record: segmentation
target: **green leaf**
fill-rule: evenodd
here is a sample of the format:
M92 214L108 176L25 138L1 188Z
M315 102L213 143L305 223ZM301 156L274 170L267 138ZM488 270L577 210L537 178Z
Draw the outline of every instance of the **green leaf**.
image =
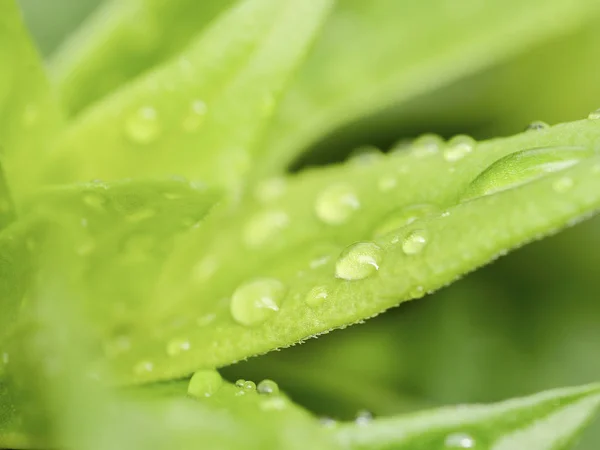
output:
M600 388L597 384L580 387L557 389L522 398L489 405L457 406L395 418L385 418L374 420L365 425L344 424L334 431L336 437L342 448L348 449L391 450L422 450L446 448L471 448L497 450L527 449L532 450L557 450L570 448L582 429L592 419L600 404Z
M6 182L6 178L2 169L2 167L0 164L0 231L12 222L15 218L14 205Z
M170 259L157 288L153 305L147 304L147 315L132 338L132 350L115 358L120 378L129 381L164 379L185 375L200 367L220 366L368 318L409 299L417 298L452 281L510 249L561 228L598 210L598 157L594 149L598 149L600 134L597 121L586 120L481 143L459 137L442 146L434 138L423 138L409 151L393 154L369 165L354 163L299 174L286 185L270 184L271 193L280 195L261 205L259 200L248 199L237 210L217 209L198 230L186 237ZM189 342L185 352L171 354L165 351L170 340ZM151 361L153 370L142 372L132 370L138 361ZM467 201L474 187L485 196ZM523 164L505 164L507 158ZM487 192L482 177L490 184ZM363 241L358 247L345 247Z
M40 60L22 23L19 11L14 0L0 0L0 59L3 63L0 72L0 156L9 186L17 201L32 191L32 176L39 168L35 163L44 154L48 144L55 134L61 122L59 110L51 92Z
M63 104L70 114L76 114L93 102L100 99L133 78L175 55L219 13L233 4L233 0L220 1L210 0L199 2L195 0L144 0L128 1L115 0L106 2L74 33L53 58L51 67Z
M48 180L52 182L79 181L99 178L110 180L128 176L134 171L139 176L163 176L175 174L222 186L235 187L254 162L260 138L269 121L284 85L299 63L331 4L331 0L319 0L309 4L302 0L282 2L274 0L245 0L213 25L179 57L155 70L99 104L80 117L66 133L51 159Z
M278 174L298 156L302 150L343 125L354 125L345 131L346 136L355 132L361 125L359 120L374 112L386 111L380 121L388 121L393 132L403 125L405 116L414 121L413 116L408 113L396 119L394 113L384 108L396 105L399 109L403 103L469 75L509 60L551 38L596 22L600 11L599 4L593 0L566 1L562 0L545 0L498 2L471 0L461 3L460 8L439 0L429 0L411 4L394 0L377 0L366 3L360 0L340 1L309 57L285 96L267 137L261 165L255 168L259 176ZM431 98L431 115L435 116L439 108L447 108L449 117L471 101L462 91L445 103L439 96ZM531 82L525 81L522 76L516 79L517 87L537 91L539 78L545 84L546 75L553 79L557 55L553 53L548 72L535 65ZM476 122L486 116L488 106L492 108L505 103L505 98L523 99L519 94L507 95L505 90L493 85L493 100L481 102L474 118ZM361 126L369 140L380 124L376 122ZM516 102L514 108L503 111L505 117L528 107ZM573 53L582 55L578 47ZM414 109L419 113L420 101ZM556 93L552 90L545 100ZM563 81L559 88L569 85Z

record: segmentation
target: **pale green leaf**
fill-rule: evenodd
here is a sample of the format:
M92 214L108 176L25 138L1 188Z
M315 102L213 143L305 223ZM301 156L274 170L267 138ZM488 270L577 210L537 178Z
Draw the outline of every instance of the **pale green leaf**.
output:
M163 176L175 174L214 184L236 187L255 160L259 140L269 122L284 85L300 62L331 4L330 0L306 1L246 0L218 20L180 56L165 64L98 104L80 117L67 131L51 159L46 179L51 182L86 181L95 178L110 180L130 176L133 171L138 176Z

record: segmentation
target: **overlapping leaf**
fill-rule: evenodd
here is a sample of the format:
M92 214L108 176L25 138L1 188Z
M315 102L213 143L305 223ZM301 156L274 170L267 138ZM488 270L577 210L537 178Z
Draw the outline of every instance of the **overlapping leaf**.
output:
M87 181L96 177L109 180L130 176L133 172L138 176L166 176L174 174L230 187L239 186L242 177L255 161L258 140L269 122L284 85L300 62L331 5L330 0L307 3L303 1L246 0L214 24L180 56L97 105L79 118L66 133L51 159L48 180L55 183L71 180Z

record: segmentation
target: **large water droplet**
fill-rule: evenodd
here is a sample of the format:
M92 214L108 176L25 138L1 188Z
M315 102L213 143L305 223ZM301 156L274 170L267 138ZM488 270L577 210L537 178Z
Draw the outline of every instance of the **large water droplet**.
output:
M200 370L195 372L190 381L188 387L188 394L193 397L199 398L204 397L209 397L216 393L222 385L223 381L221 375L215 370Z
M424 249L428 242L428 233L424 230L418 229L412 231L405 236L402 242L402 249L405 254L410 255L418 254Z
M315 210L317 217L327 224L332 225L338 225L344 223L350 218L352 214L360 208L360 203L358 198L355 193L354 189L348 184L336 184L330 186L320 193L317 197L315 205Z
M415 221L439 212L439 208L437 206L430 204L416 204L414 205L410 205L392 213L385 218L379 226L375 229L374 236L377 237L381 236L415 222Z
M286 212L282 211L266 211L255 216L247 223L243 233L244 242L249 247L257 248L273 238L274 234L288 226L289 222L289 218Z
M238 287L233 294L230 305L230 312L235 321L246 326L254 326L263 323L279 311L279 308L285 294L285 287L279 280L267 278L262 278L248 282Z
M311 307L317 307L321 305L329 296L328 289L324 286L316 286L311 289L306 295L305 300L306 304Z
M468 434L458 432L460 433L453 433L448 435L445 440L444 445L448 448L474 448L476 443L474 438Z
M154 142L158 137L160 133L160 124L157 111L152 107L146 106L138 109L125 120L125 131L128 138L135 144L146 145Z
M413 141L411 149L411 153L417 157L424 157L438 153L444 144L444 140L440 136L433 134L424 134Z
M542 121L533 121L527 126L526 131L536 131L545 129L550 128L548 124Z
M272 380L266 379L265 379L258 383L257 390L259 394L268 395L275 395L279 393L279 388L276 382Z
M194 100L190 105L182 124L184 130L191 133L195 131L200 128L205 119L207 108L206 104L201 100Z
M191 349L191 345L188 339L175 339L170 341L167 345L166 351L169 356L176 356Z
M568 147L552 147L528 149L510 154L496 161L473 180L461 196L462 201L496 193L519 186L551 173L563 170L576 164L585 159L594 155L594 151L581 147Z
M373 243L367 242L359 242L347 247L341 254L336 262L336 268L335 277L347 280L359 280L367 278L376 272L379 268L382 257L382 252L380 247Z
M465 135L457 135L449 140L446 147L443 152L444 159L449 162L454 162L459 160L463 158L468 154L472 152L475 146L475 141L472 137Z
M588 115L588 118L594 120L600 119L600 109L599 109L592 112Z

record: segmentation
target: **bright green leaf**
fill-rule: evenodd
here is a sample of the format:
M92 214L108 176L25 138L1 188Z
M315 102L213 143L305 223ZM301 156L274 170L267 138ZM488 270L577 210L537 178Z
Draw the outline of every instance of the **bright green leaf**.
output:
M115 0L105 2L68 40L54 57L51 67L63 103L70 114L75 114L93 102L105 96L126 82L177 53L219 13L235 2L231 0L222 1L208 0L140 0L130 1Z
M235 187L254 162L260 138L272 115L284 85L300 62L331 4L330 0L306 1L246 0L215 23L181 55L97 105L79 118L67 132L52 156L48 178L50 182L85 181L95 178L111 180L129 176L134 170L137 176L165 176L174 174L209 183Z
M393 154L367 165L354 162L301 174L286 185L271 181L271 200L261 206L260 200L249 200L232 213L222 207L182 243L171 258L157 289L155 304L146 308L151 318L143 319L138 335L132 338L132 350L118 357L119 375L126 380L155 380L185 375L200 367L217 367L368 318L413 297L417 298L448 283L514 247L551 232L597 210L598 157L600 130L595 120L586 120L481 143L460 136L438 148L438 140L426 137L402 154ZM496 166L497 177L484 176L495 183L509 182L512 189L502 190L493 185L499 192L460 203L471 185L482 186L480 174ZM548 146L541 160L526 157L521 167L496 162L511 153ZM552 160L565 162L573 156L573 146L583 149L576 166L549 165L548 172L531 169ZM171 356L164 350L172 338L190 343L185 352ZM151 361L153 370L134 372L136 361ZM153 331L151 339L144 329L145 324ZM514 182L520 175L523 185Z
M581 430L593 417L600 404L600 388L597 384L582 387L558 389L519 399L515 399L491 405L467 405L452 407L395 418L376 419L362 426L357 424L343 424L334 431L341 448L372 450L420 450L473 448L485 450L553 450L570 449Z

